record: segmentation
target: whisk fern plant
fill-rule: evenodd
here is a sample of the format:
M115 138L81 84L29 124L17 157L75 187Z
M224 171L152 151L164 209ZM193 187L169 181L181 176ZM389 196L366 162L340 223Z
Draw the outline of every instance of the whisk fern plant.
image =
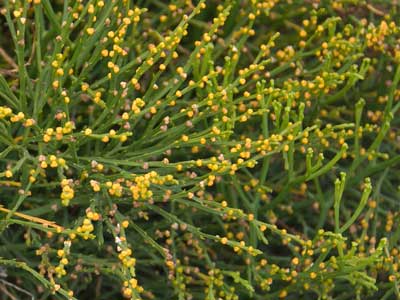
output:
M399 5L392 1L374 1L184 0L165 1L151 0L89 0L85 1L5 0L0 5L0 264L5 275L0 282L0 289L7 299L178 299L389 299L400 298L398 185L400 88Z

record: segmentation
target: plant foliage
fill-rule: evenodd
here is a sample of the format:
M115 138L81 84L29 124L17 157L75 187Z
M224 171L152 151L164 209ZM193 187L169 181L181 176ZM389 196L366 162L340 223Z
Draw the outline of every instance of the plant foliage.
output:
M0 299L225 299L399 299L399 171L400 46L399 7L398 1L256 0L176 0L172 1L86 0L3 0L0 4Z

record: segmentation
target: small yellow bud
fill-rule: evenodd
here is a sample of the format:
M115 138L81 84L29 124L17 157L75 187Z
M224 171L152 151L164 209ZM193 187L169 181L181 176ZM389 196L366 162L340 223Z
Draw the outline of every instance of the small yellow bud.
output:
M93 35L95 31L95 29L93 28L87 28L86 31L88 35Z

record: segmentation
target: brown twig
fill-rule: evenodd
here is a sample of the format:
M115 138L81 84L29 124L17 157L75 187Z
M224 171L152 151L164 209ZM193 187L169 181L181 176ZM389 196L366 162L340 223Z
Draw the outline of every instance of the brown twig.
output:
M19 217L30 221L33 222L41 224L45 226L49 226L57 229L61 231L65 229L62 226L58 225L53 221L49 221L44 219L32 216L23 213L17 212L13 212L14 215ZM0 205L0 211L2 212L9 213L10 211L10 210L5 208Z
M21 288L14 284L10 282L0 279L0 281L2 284L0 286L0 290L4 291L12 300L18 300L16 297L9 293L7 289L6 290L6 286L9 286L18 291L27 295L31 297L32 300L34 300L35 299L33 295L33 294L22 288Z
M0 284L0 290L2 293L10 298L12 299L10 300L18 300L15 296L10 293L5 286L6 285Z
M15 69L18 69L18 65L15 62L7 53L1 46L0 49L0 56L2 56L5 61L11 66Z
M366 6L368 9L369 10L373 13L380 16L385 16L385 13L371 5L372 4L366 4Z
M16 75L18 71L17 69L0 69L0 74L3 75L12 76L16 76Z

